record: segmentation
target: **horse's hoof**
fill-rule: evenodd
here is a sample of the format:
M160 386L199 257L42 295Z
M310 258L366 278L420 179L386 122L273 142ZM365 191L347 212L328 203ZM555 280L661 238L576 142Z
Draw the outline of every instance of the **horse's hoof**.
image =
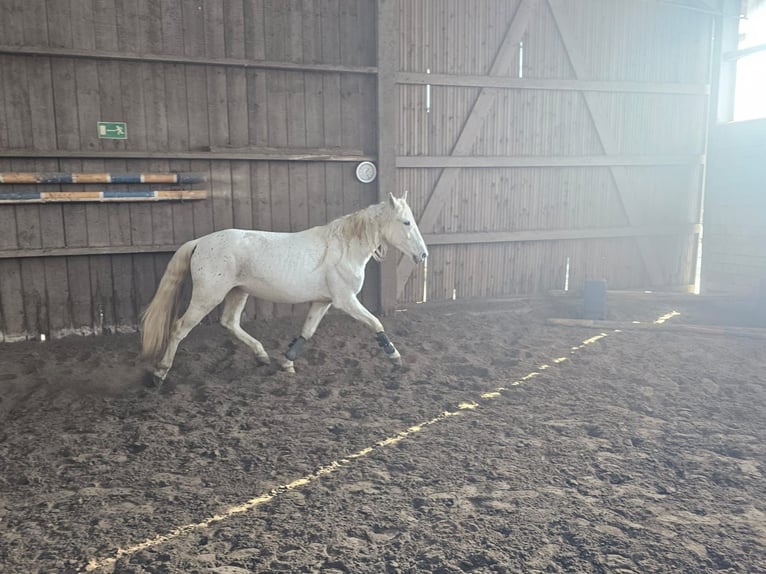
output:
M296 372L292 361L287 361L281 364L281 366L283 371L287 373L294 374Z
M152 388L157 388L161 387L164 381L164 377L159 376L157 373L150 371L146 371L144 378L144 386Z
M259 365L269 365L271 364L271 360L269 356L270 355L264 355L262 356L257 356L256 358Z
M400 368L404 365L403 364L401 356L398 356L390 358L391 362L395 369L396 368Z

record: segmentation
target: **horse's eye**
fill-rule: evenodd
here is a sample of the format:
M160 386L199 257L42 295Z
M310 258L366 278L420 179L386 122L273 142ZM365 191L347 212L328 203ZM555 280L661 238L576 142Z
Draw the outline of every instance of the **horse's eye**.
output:
M403 223L405 226L410 226L411 224L412 223L408 220L403 221Z

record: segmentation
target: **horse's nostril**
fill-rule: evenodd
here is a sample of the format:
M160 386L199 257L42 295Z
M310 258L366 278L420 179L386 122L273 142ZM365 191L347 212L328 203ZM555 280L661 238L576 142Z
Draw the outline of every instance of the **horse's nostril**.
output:
M426 259L428 255L427 252L425 252L421 255L421 259L424 260Z

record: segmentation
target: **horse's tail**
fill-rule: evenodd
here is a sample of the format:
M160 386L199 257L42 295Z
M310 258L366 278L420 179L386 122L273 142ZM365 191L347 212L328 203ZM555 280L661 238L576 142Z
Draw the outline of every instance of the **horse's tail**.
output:
M155 295L141 317L142 354L145 358L154 359L160 356L165 352L173 323L176 317L180 292L183 282L190 267L190 259L198 241L192 240L182 245L173 256L168 264Z

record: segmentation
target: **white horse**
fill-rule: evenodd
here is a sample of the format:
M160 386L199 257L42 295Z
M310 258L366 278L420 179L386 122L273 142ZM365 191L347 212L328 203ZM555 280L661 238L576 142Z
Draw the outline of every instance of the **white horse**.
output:
M388 200L337 219L325 225L294 233L286 233L233 229L221 230L190 241L181 246L170 260L153 299L142 316L142 348L144 356L154 362L149 372L156 384L161 384L171 367L179 344L198 323L223 300L224 306L220 322L251 349L260 363L267 364L271 361L262 344L242 329L240 320L248 295L276 303L311 303L301 334L289 344L282 367L289 372L294 372L294 361L305 344L314 334L321 320L332 304L368 326L376 335L377 342L395 364L401 364L400 354L389 340L380 321L359 302L357 296L363 285L366 264L371 257L380 261L390 243L418 263L427 257L428 251L408 205L406 191L401 199L389 194ZM186 312L176 321L179 293L188 271L192 276L192 296Z

